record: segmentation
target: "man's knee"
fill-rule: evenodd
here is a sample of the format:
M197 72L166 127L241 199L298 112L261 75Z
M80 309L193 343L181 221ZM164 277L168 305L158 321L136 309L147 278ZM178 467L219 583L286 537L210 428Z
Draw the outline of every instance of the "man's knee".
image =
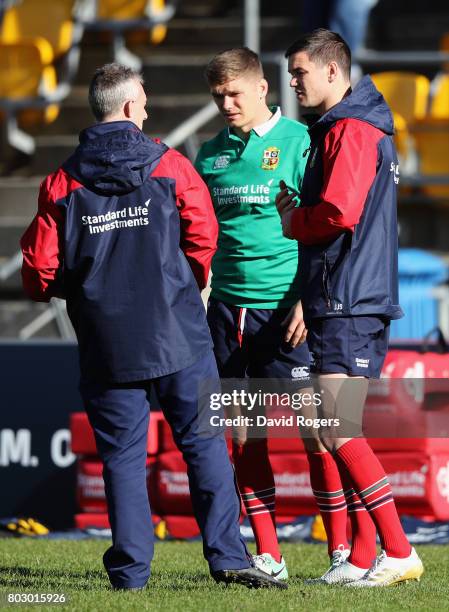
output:
M326 448L321 440L317 437L311 433L308 437L303 435L302 440L305 448L307 452L326 452L327 448Z
M342 446L354 438L341 438L323 435L320 439L323 445L328 452L334 453Z

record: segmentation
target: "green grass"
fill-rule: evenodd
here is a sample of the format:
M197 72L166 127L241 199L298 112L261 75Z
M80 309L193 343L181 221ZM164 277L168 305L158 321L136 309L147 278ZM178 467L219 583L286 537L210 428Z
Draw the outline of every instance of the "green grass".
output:
M383 589L356 591L340 587L306 586L302 580L317 575L325 569L326 561L324 545L283 544L282 549L287 560L291 577L288 590L251 590L238 586L216 585L209 576L200 543L170 542L157 544L150 583L144 592L112 592L100 559L109 542L92 540L74 541L59 541L0 538L0 591L2 599L0 606L6 606L5 594L21 592L38 593L65 593L69 601L64 605L10 605L23 610L54 610L62 607L79 612L108 612L112 610L145 610L170 612L237 611L279 612L287 610L364 612L406 610L421 611L449 609L449 546L429 546L417 547L427 570L420 583L411 583Z

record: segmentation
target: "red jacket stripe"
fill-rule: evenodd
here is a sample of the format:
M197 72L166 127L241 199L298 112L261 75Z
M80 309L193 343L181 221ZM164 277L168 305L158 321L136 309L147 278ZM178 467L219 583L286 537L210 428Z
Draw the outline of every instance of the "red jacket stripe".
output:
M291 230L292 236L304 244L309 245L317 244L333 240L343 231L353 231L355 225L359 222L367 196L375 178L378 153L377 144L384 135L382 131L364 121L348 118L337 122L327 133L323 147L323 184L318 205L296 209L292 215Z
M218 225L208 189L192 165L187 159L174 149L169 149L162 157L158 165L151 175L155 177L176 177L176 200L180 215L181 229L181 242L180 246L188 261L201 291L206 287L212 258L215 253L218 235Z
M72 191L83 186L67 174L64 170L61 169L45 178L40 187L37 214L21 239L21 244L23 255L22 275L24 290L30 298L36 301L48 302L50 298L57 295L53 290L52 285L55 279L57 272L61 267L61 259L63 251L63 236L64 226L62 209L56 205L57 200L65 197Z

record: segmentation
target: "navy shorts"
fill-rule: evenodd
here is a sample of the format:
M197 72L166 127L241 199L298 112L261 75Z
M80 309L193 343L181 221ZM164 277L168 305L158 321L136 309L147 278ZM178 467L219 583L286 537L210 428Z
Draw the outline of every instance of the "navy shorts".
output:
M207 317L214 345L214 351L219 372L221 378L261 378L282 379L292 381L299 386L309 385L310 356L306 342L294 349L283 340L287 329L281 325L290 309L262 309L244 308L224 303L211 297L208 304Z
M348 317L318 318L309 320L307 326L308 331L307 341L311 355L311 372L324 374L337 373L342 373L352 376L362 376L368 378L379 378L388 347L390 320L377 316L354 316Z

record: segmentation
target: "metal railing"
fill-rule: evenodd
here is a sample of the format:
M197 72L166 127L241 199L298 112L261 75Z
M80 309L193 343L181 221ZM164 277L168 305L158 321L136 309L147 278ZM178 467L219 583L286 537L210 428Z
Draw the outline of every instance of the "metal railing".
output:
M244 45L258 54L260 51L260 0L245 0L244 5Z
M66 310L65 301L57 298L52 298L46 309L26 325L19 330L18 335L19 339L26 340L32 337L48 324L55 320L60 336L61 340L75 340L75 334ZM4 282L18 272L21 268L23 258L20 250L4 262L0 264L0 282Z
M417 66L442 66L445 62L449 62L449 52L443 51L415 51L411 50L397 51L380 51L369 49L361 49L355 56L355 61L367 67L382 65L385 69L395 66L408 67L415 71Z
M12 257L8 259L0 265L0 281L5 281L16 273L21 268L22 262L22 254L19 249Z
M65 301L57 298L52 298L52 299L47 308L28 324L19 330L18 337L22 340L28 340L48 324L55 320L60 336L60 340L74 340L76 336L67 313L66 308Z
M197 139L195 137L199 129L205 125L218 114L218 109L215 103L211 101L169 133L163 141L170 147L175 148L185 143L189 158L192 159L196 156L198 149Z

